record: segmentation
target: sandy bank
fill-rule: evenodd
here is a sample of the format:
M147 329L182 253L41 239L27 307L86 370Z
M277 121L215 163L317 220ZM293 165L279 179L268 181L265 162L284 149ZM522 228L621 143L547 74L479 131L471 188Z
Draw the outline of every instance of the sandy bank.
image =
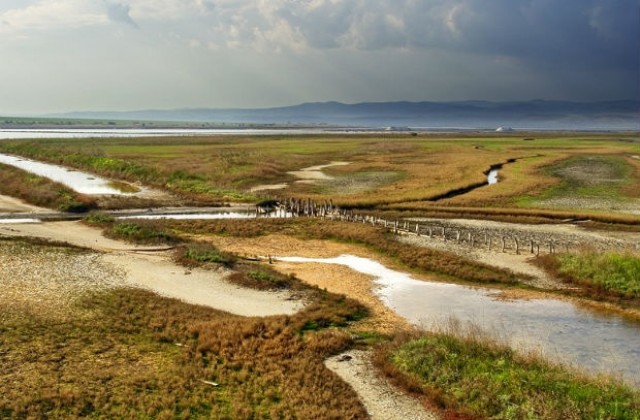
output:
M356 391L372 420L402 419L407 420L434 420L438 417L424 408L418 401L402 393L378 375L370 360L371 356L369 352L353 350L326 360L325 365L344 380Z
M100 231L77 222L56 222L52 223L0 226L0 235L19 237L35 237L59 241L101 252L100 261L107 264L120 274L122 282L127 285L145 288L167 297L177 298L189 303L204 305L239 315L248 316L266 316L284 314L293 314L302 308L304 302L291 300L290 294L264 292L238 287L225 281L228 271L188 270L174 263L169 252L157 251L157 247L135 246L103 237ZM46 267L33 267L46 273Z
M391 332L401 328L407 328L409 324L392 310L383 304L374 292L374 286L372 277L356 272L345 266L314 263L293 263L278 261L274 261L272 266L279 271L286 274L294 274L300 279L307 283L327 290L334 293L342 294L355 299L364 304L369 309L371 316L359 324L362 329L371 329L383 332ZM221 249L241 255L253 256L257 254L264 256L294 256L324 258L336 257L345 254L350 254L380 260L380 256L369 252L360 247L328 241L312 240L302 240L282 235L270 235L265 237L255 238L201 237L197 239L209 240Z

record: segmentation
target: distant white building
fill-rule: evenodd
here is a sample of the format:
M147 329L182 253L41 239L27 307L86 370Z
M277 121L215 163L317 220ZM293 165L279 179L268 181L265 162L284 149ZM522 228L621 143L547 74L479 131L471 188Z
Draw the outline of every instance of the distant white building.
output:
M501 126L496 129L496 132L511 132L516 131L511 127L505 127Z

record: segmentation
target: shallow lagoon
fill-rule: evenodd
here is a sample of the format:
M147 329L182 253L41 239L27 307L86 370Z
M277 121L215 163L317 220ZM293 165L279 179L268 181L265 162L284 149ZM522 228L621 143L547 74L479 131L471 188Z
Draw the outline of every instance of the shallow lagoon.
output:
M428 329L438 329L452 319L475 325L515 348L530 351L537 351L554 360L559 360L593 372L620 375L629 383L640 386L640 326L626 321L620 317L600 315L583 309L569 302L551 299L511 300L497 299L495 290L442 283L416 280L408 274L392 270L373 260L350 255L344 255L334 258L316 258L280 257L276 259L291 262L313 262L345 265L356 271L372 276L377 287L376 293L384 303L413 324Z

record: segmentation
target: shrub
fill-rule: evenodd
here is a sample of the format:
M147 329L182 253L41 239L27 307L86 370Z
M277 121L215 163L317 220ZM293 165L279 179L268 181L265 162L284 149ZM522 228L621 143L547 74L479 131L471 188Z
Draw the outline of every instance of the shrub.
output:
M144 222L118 222L112 225L112 229L107 231L108 235L124 239L131 242L150 244L174 244L180 241L178 237L164 228L162 224L154 221L146 221Z
M188 266L195 266L209 264L219 264L228 267L234 266L236 259L232 254L226 253L219 250L211 244L198 243L194 243L185 246L179 249L177 257L178 261Z

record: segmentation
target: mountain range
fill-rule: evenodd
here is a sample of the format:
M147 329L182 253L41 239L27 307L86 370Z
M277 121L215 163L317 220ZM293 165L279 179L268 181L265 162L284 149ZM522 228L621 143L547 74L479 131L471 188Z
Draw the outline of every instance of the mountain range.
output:
M628 100L593 102L581 102L532 100L516 102L466 101L450 102L375 102L348 104L337 102L315 102L283 107L242 109L188 108L168 110L148 110L117 112L76 112L52 115L56 117L125 120L133 120L243 124L332 125L352 127L384 127L389 126L419 128L470 128L487 129L505 126L517 128L554 129L617 129L640 130L640 101Z

